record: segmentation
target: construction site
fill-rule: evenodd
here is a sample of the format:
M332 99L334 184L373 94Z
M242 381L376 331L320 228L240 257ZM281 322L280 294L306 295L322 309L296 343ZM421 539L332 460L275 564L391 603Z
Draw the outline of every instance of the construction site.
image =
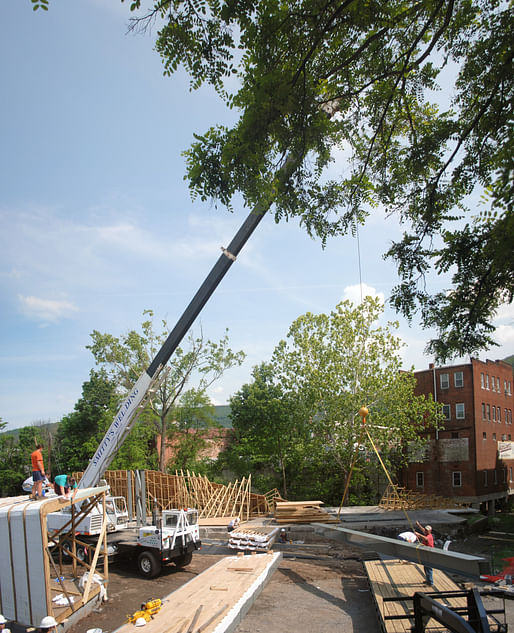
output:
M320 500L297 502L284 501L276 490L262 496L251 492L251 477L224 486L190 472L167 475L154 471L107 471L99 487L78 489L73 499L54 496L37 502L24 497L0 500L0 525L3 541L0 577L1 612L10 622L11 632L31 630L48 614L59 623L58 631L126 633L143 624L149 633L290 631L292 614L298 614L294 626L299 631L395 631L507 631L514 604L507 565L503 576L493 577L487 552L491 542L477 536L468 538L467 549L475 549L473 555L450 547L450 539L458 540L472 511L442 499L426 499L389 486L378 507L324 508ZM116 557L116 539L127 540L131 529L147 530L172 508L196 508L201 544L189 559L159 564L157 573L138 575L131 557ZM441 548L399 541L395 536L417 523L432 524L435 536L447 539ZM126 528L114 531L107 519L109 499L127 499ZM96 510L104 520L97 536L81 535L82 520ZM58 530L48 530L47 516L68 506L70 519ZM433 567L433 586L426 587L424 567ZM226 526L237 516L241 522L229 533Z

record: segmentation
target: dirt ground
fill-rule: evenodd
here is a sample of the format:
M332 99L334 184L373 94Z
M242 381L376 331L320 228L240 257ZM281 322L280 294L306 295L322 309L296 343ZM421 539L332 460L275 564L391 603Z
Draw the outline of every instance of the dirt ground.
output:
M237 633L306 633L364 633L379 633L380 629L358 550L353 550L341 546L333 547L318 545L306 546L288 547L280 565L238 628ZM142 602L154 598L163 598L227 554L219 546L204 544L202 551L194 555L190 566L180 570L171 566L164 569L158 578L151 580L142 579L130 563L111 564L109 574L109 600L73 627L73 633L85 633L90 629L98 627L105 633L111 633L125 622L127 615L137 610ZM483 556L489 545L477 536L466 541L458 550ZM514 600L506 604L509 630L514 632ZM484 599L484 603L489 606L489 599Z

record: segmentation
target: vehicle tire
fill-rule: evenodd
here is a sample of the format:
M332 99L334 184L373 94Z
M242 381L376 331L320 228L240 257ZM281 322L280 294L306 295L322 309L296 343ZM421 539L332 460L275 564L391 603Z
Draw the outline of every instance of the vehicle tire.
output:
M86 561L87 557L87 554L84 547L82 546L77 546L76 550L76 554L77 558L83 562Z
M193 554L192 552L188 552L174 559L174 562L177 567L184 567L190 564L192 560Z
M157 555L150 551L144 551L139 554L137 561L138 569L140 574L144 577L149 579L158 576L161 570L161 562Z

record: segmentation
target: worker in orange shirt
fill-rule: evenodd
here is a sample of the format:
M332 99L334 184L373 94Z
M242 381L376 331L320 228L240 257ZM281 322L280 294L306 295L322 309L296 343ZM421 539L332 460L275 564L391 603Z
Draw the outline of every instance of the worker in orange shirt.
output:
M42 488L43 482L46 476L45 473L42 452L42 445L38 444L35 451L31 452L32 472L33 482L31 498L35 499L42 498Z

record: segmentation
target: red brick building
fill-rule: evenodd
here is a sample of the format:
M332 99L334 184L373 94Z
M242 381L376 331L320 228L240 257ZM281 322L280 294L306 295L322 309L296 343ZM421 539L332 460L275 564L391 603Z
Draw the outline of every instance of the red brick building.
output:
M429 365L429 369L415 372L418 394L432 394L435 400L442 403L446 420L443 430L430 433L429 442L423 455L412 455L410 466L403 471L403 483L407 488L427 494L438 494L477 506L482 505L492 512L497 502L507 500L510 495L514 495L514 432L512 424L513 394L513 368L503 361L481 361L472 358L470 363L445 367Z

